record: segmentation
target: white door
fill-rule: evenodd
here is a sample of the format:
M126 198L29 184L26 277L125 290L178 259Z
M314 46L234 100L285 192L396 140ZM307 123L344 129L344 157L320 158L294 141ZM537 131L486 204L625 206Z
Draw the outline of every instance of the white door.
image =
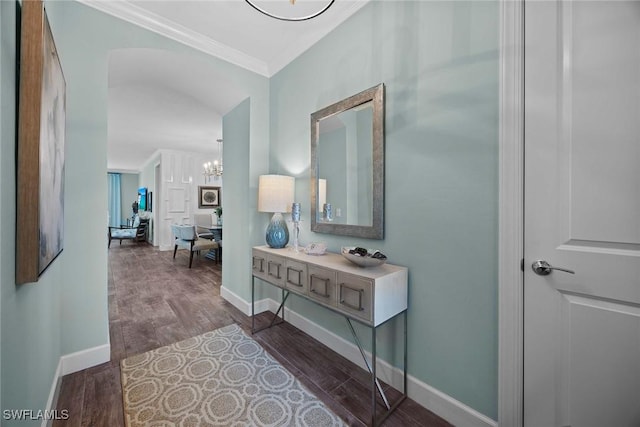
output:
M640 426L640 1L576 1L572 2L528 1L525 5L525 158L524 423L526 427L574 426L615 427ZM545 260L552 266L573 270L576 274L555 270L547 275L537 275L531 267L535 260Z

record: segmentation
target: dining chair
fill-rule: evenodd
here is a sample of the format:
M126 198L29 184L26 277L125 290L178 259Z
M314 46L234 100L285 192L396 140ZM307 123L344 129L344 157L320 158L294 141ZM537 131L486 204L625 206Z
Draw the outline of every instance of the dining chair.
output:
M213 239L213 235L210 230L213 225L213 214L194 214L194 219L193 223L196 227L196 231L199 237L211 240Z
M213 249L218 251L220 247L217 242L199 237L196 231L196 225L184 225L172 224L171 226L172 232L175 238L175 242L173 257L175 260L176 253L179 246L190 251L189 266L190 269L192 266L194 252L198 253L203 250L209 250ZM215 257L218 263L219 256Z

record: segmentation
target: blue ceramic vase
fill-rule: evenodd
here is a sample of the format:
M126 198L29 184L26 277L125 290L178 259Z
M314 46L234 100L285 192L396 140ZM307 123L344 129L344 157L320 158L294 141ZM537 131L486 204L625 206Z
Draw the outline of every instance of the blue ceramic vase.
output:
M269 246L276 249L280 248L284 248L287 244L289 240L289 232L288 227L284 218L281 213L274 213L274 214L266 230L266 241Z

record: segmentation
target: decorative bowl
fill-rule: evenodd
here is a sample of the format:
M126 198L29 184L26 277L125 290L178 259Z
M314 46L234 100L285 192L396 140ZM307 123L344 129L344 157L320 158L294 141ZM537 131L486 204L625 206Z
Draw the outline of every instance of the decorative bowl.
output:
M381 265L386 262L387 258L377 250L367 249L365 255L349 253L357 248L353 247L343 247L341 253L343 257L355 264L361 267L373 267ZM379 254L380 257L373 257L374 254Z

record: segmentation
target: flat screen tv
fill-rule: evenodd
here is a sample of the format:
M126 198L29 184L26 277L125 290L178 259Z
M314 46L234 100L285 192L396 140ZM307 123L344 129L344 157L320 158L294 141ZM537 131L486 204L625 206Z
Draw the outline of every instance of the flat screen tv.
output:
M147 196L148 192L146 187L142 187L138 189L138 206L139 210L146 211L147 207Z

